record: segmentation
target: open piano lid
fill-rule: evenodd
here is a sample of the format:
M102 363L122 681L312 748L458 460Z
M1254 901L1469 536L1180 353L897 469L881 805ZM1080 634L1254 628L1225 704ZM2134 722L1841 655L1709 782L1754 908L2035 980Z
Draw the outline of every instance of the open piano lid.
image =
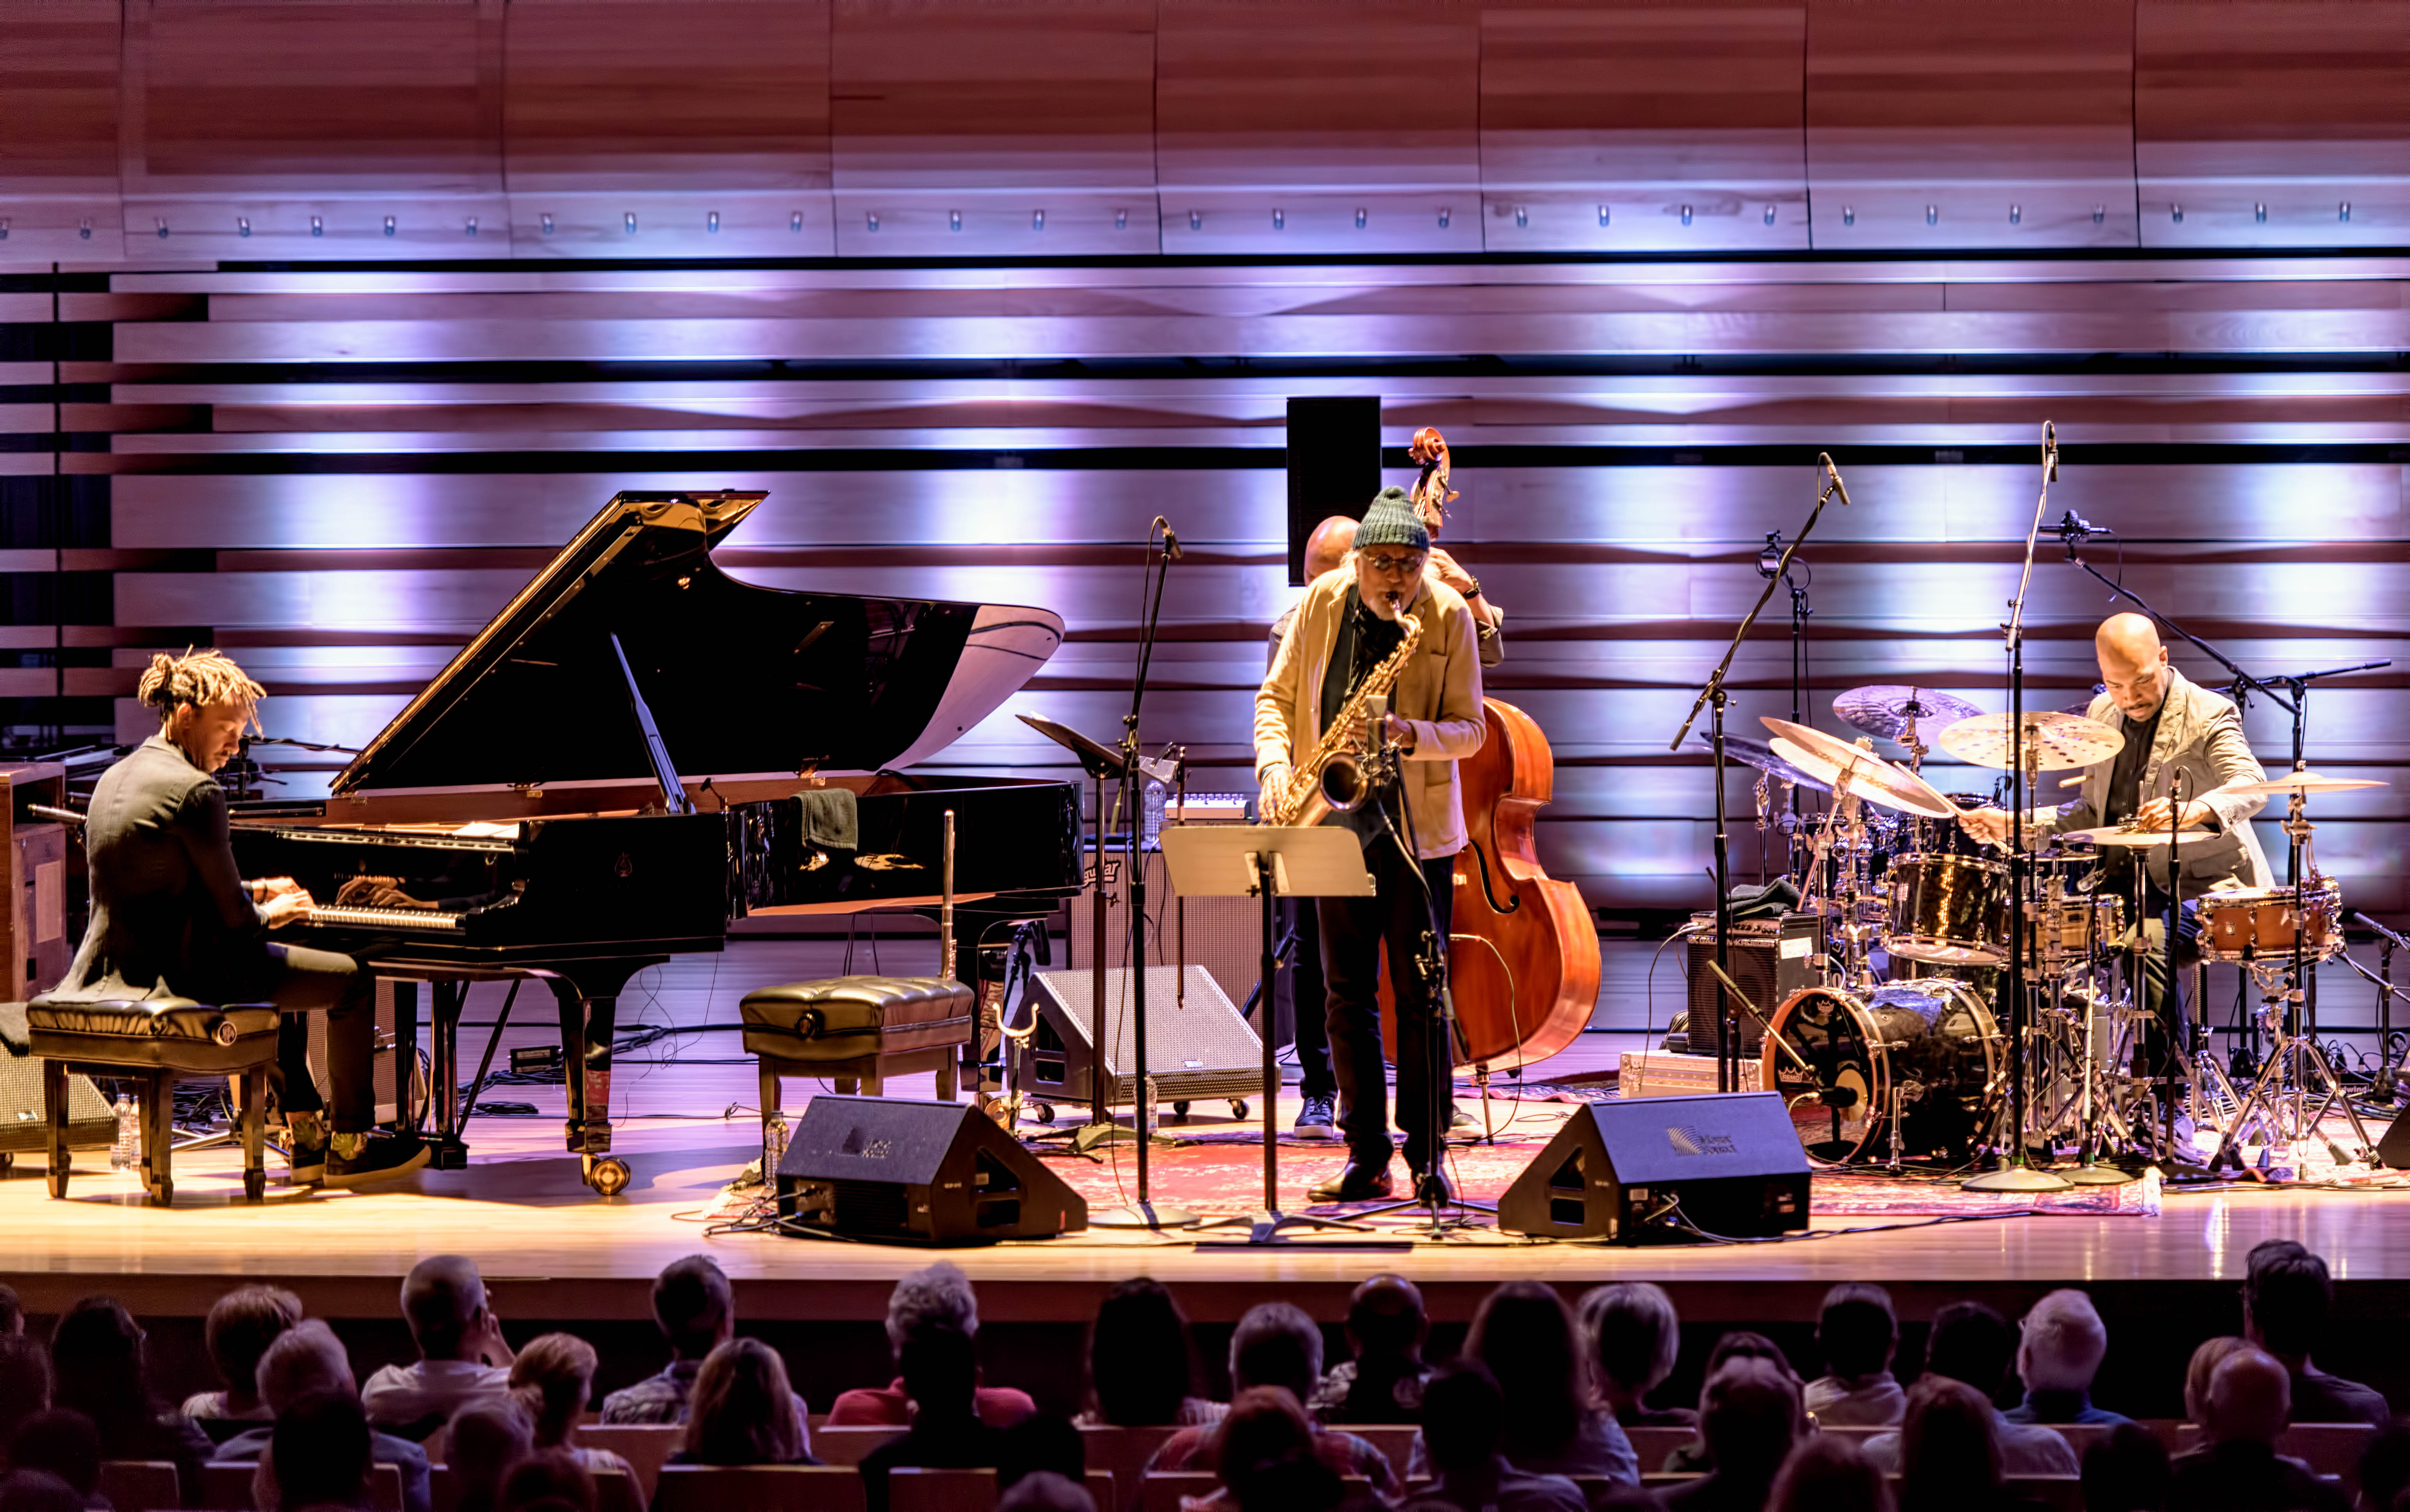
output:
M641 779L652 772L609 638L615 632L682 778L791 776L808 768L834 775L907 765L947 746L1024 685L1061 642L1062 620L1042 609L782 590L736 581L713 563L709 552L766 496L762 491L619 493L363 750L331 784L334 793Z

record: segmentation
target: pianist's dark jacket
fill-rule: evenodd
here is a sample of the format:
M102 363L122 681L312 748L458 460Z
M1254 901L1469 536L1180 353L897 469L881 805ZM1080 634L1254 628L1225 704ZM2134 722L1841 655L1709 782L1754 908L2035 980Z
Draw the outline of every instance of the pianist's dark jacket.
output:
M181 996L207 1002L237 1001L260 991L273 971L264 917L240 877L230 843L226 797L212 777L193 765L174 744L155 734L103 775L93 792L83 834L90 872L91 919L83 942L62 982L45 997L72 1001Z

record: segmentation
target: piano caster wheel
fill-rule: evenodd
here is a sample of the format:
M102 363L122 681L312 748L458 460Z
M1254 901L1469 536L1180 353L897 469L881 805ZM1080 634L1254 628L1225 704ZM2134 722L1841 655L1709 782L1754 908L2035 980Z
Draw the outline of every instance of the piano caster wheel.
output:
M1042 1126L1052 1126L1055 1117L1055 1110L1053 1105L1042 1103L1033 1103L1031 1107L1032 1115L1037 1123Z
M264 1170L246 1170L243 1175L243 1191L246 1200L259 1201L264 1199L266 1188L266 1174Z
M1243 1099L1232 1100L1230 1105L1232 1117L1237 1120L1244 1120L1248 1116L1249 1109L1249 1103Z
M1177 1100L1172 1103L1172 1115L1171 1122L1186 1123L1190 1110L1190 1103L1185 1100Z
M629 1186L632 1174L625 1162L616 1157L606 1156L589 1160L585 1175L587 1182L598 1195L607 1198L618 1195Z

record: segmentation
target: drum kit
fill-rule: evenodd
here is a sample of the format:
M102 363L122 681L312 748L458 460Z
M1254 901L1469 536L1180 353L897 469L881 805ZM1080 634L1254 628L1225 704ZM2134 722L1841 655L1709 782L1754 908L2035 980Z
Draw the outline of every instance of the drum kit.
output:
M2222 792L2286 798L2295 886L2205 894L2197 903L2201 958L2244 967L2262 986L2261 1024L2273 1044L2246 1094L2239 1093L2210 1053L2190 1046L2178 1079L2163 1083L2132 1066L2145 1021L2142 962L2154 923L2144 875L2214 831L2119 826L2029 835L2023 976L2028 996L2025 1044L2011 1046L2006 990L2017 893L2005 849L1978 841L1957 821L1987 798L1942 793L1921 772L1935 749L1980 767L2010 767L2011 721L1931 689L1874 684L1839 694L1834 713L1863 735L1854 741L1769 716L1767 744L1727 738L1727 755L1758 770L1759 829L1800 788L1831 795L1821 816L1779 815L1806 879L1800 909L1820 916L1815 985L1793 992L1766 1012L1760 1085L1782 1094L1810 1160L1823 1166L1971 1165L1991 1151L2074 1163L2058 1174L2081 1184L2131 1179L2100 1161L2139 1155L2197 1161L2199 1150L2164 1148L2177 1111L2219 1135L2218 1161L2245 1147L2315 1139L2321 1117L2338 1104L2359 1123L2341 1081L2301 1023L2302 982L2342 949L2340 887L2315 868L2304 811L2310 795L2383 784L2300 771ZM2115 756L2125 738L2111 725L2068 711L2029 711L2023 716L2024 785L2031 792L2043 773L2080 772ZM2010 1079L2025 1076L2025 1128L2014 1128ZM1875 738L1905 749L1904 764L1877 754ZM2130 894L2102 885L2120 871L2132 874ZM2121 850L2141 864L2110 868L2101 863Z

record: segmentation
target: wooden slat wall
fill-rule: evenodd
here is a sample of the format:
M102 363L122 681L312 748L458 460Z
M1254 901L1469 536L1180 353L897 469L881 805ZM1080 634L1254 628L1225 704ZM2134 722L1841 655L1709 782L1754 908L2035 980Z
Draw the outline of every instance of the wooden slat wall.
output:
M1341 267L135 272L66 298L68 318L110 325L112 359L67 362L69 428L107 444L64 460L112 492L110 544L68 564L115 573L115 667L77 668L77 690L125 695L148 646L211 633L266 677L272 733L350 744L371 733L614 488L715 486L771 489L725 558L754 581L1041 603L1066 616L1070 640L1027 690L944 756L958 769L1052 771L1058 753L1009 716L1029 710L1110 733L1125 704L1138 621L1139 540L1164 513L1190 549L1171 579L1144 739L1189 743L1208 786L1241 787L1264 625L1284 604L1282 408L1290 394L1379 394L1388 446L1433 423L1455 443L1461 498L1446 537L1509 611L1510 656L1491 690L1530 708L1557 743L1559 796L1540 832L1547 864L1609 910L1686 906L1702 898L1711 779L1698 760L1663 749L1730 627L1753 598L1764 532L1796 530L1816 487L1808 459L1829 447L1846 470L1854 503L1828 508L1813 543L1812 709L1854 682L1918 678L2000 707L1999 621L2033 505L2040 421L2055 419L2069 461L2051 502L2121 532L2086 557L2266 675L2397 656L2404 666L2315 691L2310 752L2319 766L2400 778L2410 655L2410 368L2346 354L2401 345L2410 261L2368 260ZM2410 789L2383 789L2320 805L2319 853L2356 907L2399 914ZM2088 638L2110 596L2046 541L2034 585L2033 703L2080 703L2093 680ZM1790 705L1781 603L1735 667L1735 732ZM1727 371L1671 359L1623 374L1503 362L1501 352L1608 352L1723 354ZM1275 351L1330 359L1292 378L1180 359ZM1463 375L1348 373L1348 366L1401 356L1462 364ZM2278 710L2251 710L2254 744L2274 765L2288 737ZM844 355L870 375L758 362ZM1881 371L1872 351L1969 356ZM1023 366L930 370L929 360L1002 356ZM2065 354L2141 350L2151 361L2066 362ZM1976 790L1984 775L1944 766L1945 788ZM644 353L641 379L592 364ZM1079 366L1098 354L1146 359L1135 370ZM2256 348L2272 361L2169 357ZM1755 833L1743 820L1736 854L1753 870Z

